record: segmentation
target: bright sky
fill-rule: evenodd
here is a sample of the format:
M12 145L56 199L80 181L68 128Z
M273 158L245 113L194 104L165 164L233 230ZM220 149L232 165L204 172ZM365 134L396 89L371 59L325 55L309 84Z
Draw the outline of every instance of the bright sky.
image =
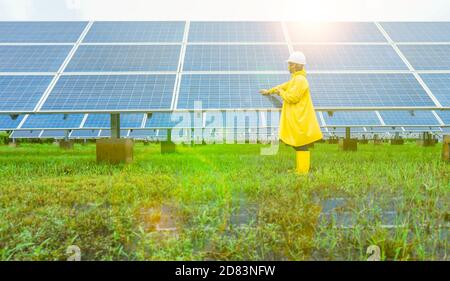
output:
M409 20L424 21L450 21L450 0L307 0L168 0L14 0L0 0L0 20L177 20L272 20L343 21L405 21Z

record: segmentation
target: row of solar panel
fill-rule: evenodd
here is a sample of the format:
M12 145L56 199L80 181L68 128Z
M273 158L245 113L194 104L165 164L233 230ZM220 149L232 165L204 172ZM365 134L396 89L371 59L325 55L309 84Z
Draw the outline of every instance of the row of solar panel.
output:
M113 111L167 111L171 109L175 86L176 75L159 74L155 75L62 75L40 108L40 112L69 112L73 111L84 112ZM336 74L315 73L308 76L313 101L317 109L371 107L436 107L435 103L412 74ZM269 88L288 80L290 76L281 74L183 74L181 79L179 93L176 99L176 109L194 110L195 102L201 102L204 109L234 109L238 108L257 109L280 107L282 102L274 96L263 96L258 93L259 89ZM0 92L1 98L0 111L10 113L34 112L54 77L49 75L7 75L0 77ZM442 106L450 108L450 74L420 74L421 77Z
M250 129L235 129L233 130L226 130L221 132L213 130L207 132L203 132L202 140L217 140L225 138L239 140L247 140L251 139L264 140L278 140L278 132L276 129L272 130ZM360 137L364 136L368 137L375 134L382 136L385 134L394 134L398 133L404 136L411 136L415 133L417 138L422 132L429 132L437 134L450 132L450 128L428 127L408 127L386 128L380 128L364 127L351 130L351 137ZM159 129L132 129L120 131L122 138L145 139L155 141L163 141L168 139L167 130ZM66 138L66 131L62 130L22 130L18 131L13 131L9 137L13 139L29 138L54 139L61 139ZM81 130L72 130L68 135L69 139L88 139L107 138L111 135L110 130ZM344 136L345 132L343 128L336 128L323 131L324 138L328 138L334 136ZM177 135L178 139L191 140L198 140L198 136L186 130L179 130Z
M180 42L184 39L185 22L167 22L94 22L83 42L90 43L152 42ZM190 22L188 42L286 42L281 22ZM292 42L387 42L387 40L374 22L351 22L306 23L286 22L286 29ZM0 42L7 43L73 43L77 41L88 23L84 22L0 22ZM381 22L381 26L395 42L450 42L450 23L446 22Z
M207 112L203 113L181 112L171 113L163 112L148 114L121 114L121 127L127 129L150 128L150 129L165 128L249 128L278 127L279 121L279 111L234 111L230 112ZM325 112L316 114L322 127L345 126L353 126L358 127L371 126L375 127L384 126L442 126L450 126L450 111L417 111L370 111L336 112L331 115ZM0 130L31 129L110 129L110 116L106 114L91 114L87 115L81 114L40 114L38 115L28 115L24 121L25 115L20 115L13 119L8 115L0 115Z
M77 72L102 72L177 71L181 45L82 45L77 50L64 71L68 73ZM183 71L286 71L285 59L290 55L287 45L187 45L183 68ZM315 71L351 71L376 70L380 71L403 70L409 70L392 46L386 45L294 45L294 49L303 51L308 59L307 69ZM71 46L0 46L0 72L58 72L72 48ZM416 70L450 70L450 45L409 45L399 46L400 50Z

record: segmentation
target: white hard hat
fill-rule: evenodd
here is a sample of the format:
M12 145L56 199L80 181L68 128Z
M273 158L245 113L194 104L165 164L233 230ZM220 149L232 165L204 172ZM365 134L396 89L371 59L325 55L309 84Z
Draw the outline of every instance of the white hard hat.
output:
M305 55L301 52L299 51L295 51L290 55L288 60L286 61L289 62L304 65L306 65L306 59Z

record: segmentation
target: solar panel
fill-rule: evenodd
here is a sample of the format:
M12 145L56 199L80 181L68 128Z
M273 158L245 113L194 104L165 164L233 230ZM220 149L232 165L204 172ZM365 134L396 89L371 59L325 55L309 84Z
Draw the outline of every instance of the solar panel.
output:
M382 22L381 25L389 35L391 39L397 42L450 42L450 22Z
M74 130L70 136L70 138L87 138L85 139L92 138L98 138L100 131L101 130Z
M110 119L111 118L109 114L89 114L84 124L83 128L111 128ZM142 125L144 114L120 114L120 124L122 128L140 128Z
M29 115L27 119L24 123L21 128L40 129L57 129L55 128L66 129L79 128L84 116L83 114L67 114L69 115L61 114L36 114L34 115Z
M36 75L25 76L19 75L21 76L0 76L0 111L17 112L32 111L37 104L52 80L54 76L34 76Z
M170 109L175 80L175 75L68 75L70 76L61 76L42 108L43 111L90 111L139 110L147 111L151 109L155 109L166 110Z
M176 127L181 128L190 128L194 127L194 114L187 112L177 112L173 113L169 112L156 112L147 117L145 128L172 128ZM203 118L201 115L195 123L199 123L197 127L203 127Z
M341 127L329 127L328 130L331 133L342 135L345 135L346 129L347 128ZM359 127L352 127L350 130L351 134L355 134L356 133L361 134L368 133L363 129L365 128Z
M57 72L72 48L72 46L0 46L0 72Z
M100 137L111 137L111 130L101 130L100 135ZM121 134L122 139L123 138L126 138L128 135L128 130L120 130Z
M142 130L130 130L129 136L130 138L143 139L156 140L160 140L158 139L164 140L167 138L167 134L161 130L154 130L144 129ZM158 136L159 134L159 138Z
M42 130L26 130L24 131L13 131L11 135L10 134L10 138L14 139L17 138L39 138L40 134L41 134Z
M434 104L412 74L311 74L308 76L313 102L316 107L396 107L409 106L413 107L424 106L434 106Z
M180 45L110 45L103 46L93 45L83 45L78 48L76 53L66 68L65 72L89 72L94 71L98 72L119 71L177 71L180 51L181 47Z
M386 42L386 40L375 24L370 22L322 22L312 23L290 22L286 24L290 38L292 42Z
M141 21L125 22L106 22L95 22L90 29L83 42L95 43L128 42L181 42L183 38L185 22L176 21L165 21L161 22L159 21L145 22Z
M287 70L287 66L285 61L289 55L289 51L287 45L188 45L186 51L185 59L183 67L184 71L258 71L281 70Z
M254 74L231 75L215 74L198 75L200 74L184 74L181 81L179 97L178 98L178 109L193 109L195 101L202 101L202 109L222 109L245 108L267 108L280 107L280 101L274 97L269 97L259 94L258 90L272 87L288 80L288 75Z
M412 125L439 125L439 123L432 113L431 111L423 111L417 110L419 111L380 111L380 114L386 125L405 125L403 126Z
M233 111L219 112L221 111L212 112L208 111L206 114L205 127L210 128L257 128L263 126L259 112L250 110L244 111Z
M40 136L40 138L55 138L60 139L65 138L66 134L65 130L44 130Z
M0 115L0 130L8 130L17 128L17 127L20 123L24 117L24 115L18 115L14 120L11 116L7 115Z
M416 70L450 70L450 45L400 45L399 47L401 51Z
M285 42L284 33L283 35L282 27L280 22L237 22L190 22L189 38L188 41L193 42Z
M87 22L55 22L57 21L49 22L40 21L38 22L0 22L0 42L3 43L76 43L87 24Z
M334 112L332 116L331 116L325 112L323 114L324 120L326 125L329 126L335 125L338 126L342 126L346 125L351 126L365 126L372 125L370 126L382 125L378 117L374 111L357 111L351 112L337 111L339 112Z
M434 96L438 99L442 106L450 107L450 94L449 96L450 88L450 74L419 74L425 83L432 92Z
M405 131L410 132L440 132L442 131L441 128L437 127L421 127L407 126L409 127L404 127Z
M302 51L305 55L307 59L307 69L310 70L407 70L407 67L392 47L387 45L294 45L294 49L297 51Z
M436 112L441 119L444 123L446 125L450 125L450 110L446 110L448 111L436 111Z

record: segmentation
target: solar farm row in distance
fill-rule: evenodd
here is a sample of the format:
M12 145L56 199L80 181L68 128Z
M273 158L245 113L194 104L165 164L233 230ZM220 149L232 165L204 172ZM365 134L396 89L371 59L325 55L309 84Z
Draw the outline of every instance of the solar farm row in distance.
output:
M266 112L248 111L224 112L178 112L174 113L158 112L150 114L121 114L121 127L125 129L157 129L180 128L264 128L269 127L276 128L279 124L279 112L273 111ZM317 114L317 118L322 127L343 127L347 126L356 127L413 127L417 126L430 127L450 126L450 111L419 111L353 111L349 112L341 111L335 112L331 115L325 112ZM23 121L24 115L19 115L14 119L7 115L0 115L0 130L30 130L49 129L54 130L69 129L73 130L86 129L110 129L110 118L108 114L38 114L29 116Z

